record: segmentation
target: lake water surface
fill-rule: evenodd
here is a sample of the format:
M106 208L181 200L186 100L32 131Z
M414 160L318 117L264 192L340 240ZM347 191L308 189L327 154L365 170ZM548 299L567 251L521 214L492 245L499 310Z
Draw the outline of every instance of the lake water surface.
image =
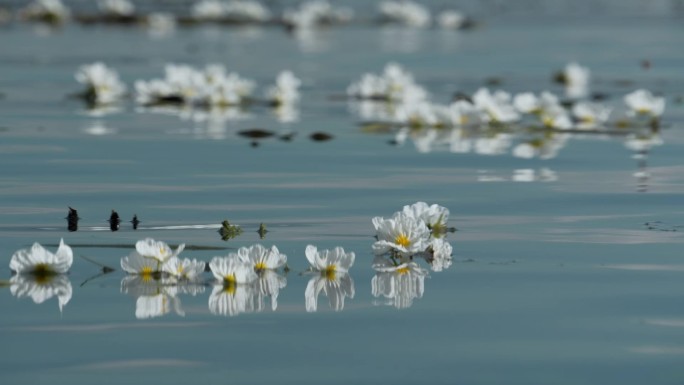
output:
M151 36L143 28L67 26L48 32L31 24L9 24L0 30L0 278L9 280L11 254L37 241L54 251L61 237L74 248L75 262L61 292L72 290L71 300L60 310L57 295L40 304L0 287L0 382L8 384L228 383L525 384L684 384L684 262L683 258L684 128L684 34L681 16L665 13L606 15L511 14L484 19L478 28L464 32L350 25L293 36L277 28L179 28L166 37ZM607 95L606 103L620 107L623 95L641 87L663 94L668 102L659 132L626 129L609 134L565 133L548 138L553 156L521 158L512 155L516 145L534 138L535 133L414 132L398 146L393 133L364 131L356 107L338 96L364 72L379 72L388 61L400 62L439 101L447 103L456 91L471 94L482 85L517 92L564 91L550 80L553 72L576 60L592 70L592 90ZM283 123L270 108L256 106L245 111L208 116L200 111L166 113L139 109L130 99L111 112L89 111L81 100L68 97L81 89L72 76L79 65L99 60L116 69L130 88L135 80L162 76L164 63L222 64L265 87L282 69L290 69L304 81L297 121ZM131 285L118 263L145 236L188 247L181 256L206 260L254 244L275 245L288 256L289 273L283 273L275 311L272 298L250 297L250 305L219 314L212 305L212 285L169 293L167 287ZM373 293L372 216L388 216L415 201L441 204L451 210L453 265L445 271L432 273L400 300ZM325 298L340 293L330 286L320 293L316 312L306 311L305 291L312 277L298 274L309 266L303 252L309 243L325 249L340 246L356 254L342 309ZM216 230L224 218L244 229L244 234L224 242ZM253 142L237 133L254 127L274 131L278 135ZM67 207L79 209L79 231L67 232ZM124 218L120 231L110 232L107 221L113 208ZM118 269L100 277L100 268L81 256ZM329 141L311 140L312 133L331 134ZM128 222L135 213L142 222L136 231ZM262 240L256 230L261 222L270 230Z

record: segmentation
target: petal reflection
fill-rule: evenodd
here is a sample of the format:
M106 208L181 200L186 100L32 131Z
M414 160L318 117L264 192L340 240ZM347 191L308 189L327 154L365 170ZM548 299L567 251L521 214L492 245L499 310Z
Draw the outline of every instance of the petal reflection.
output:
M253 305L251 300L254 294L254 288L250 285L234 283L228 283L224 285L215 285L209 299L209 309L213 315L235 316L241 313L246 313L253 312Z
M12 294L18 298L30 297L35 304L40 304L57 295L60 312L62 312L63 308L70 300L72 296L72 287L70 281L66 275L60 274L43 276L37 275L27 275L17 274L10 279L10 289Z
M340 311L344 309L344 301L345 297L353 298L355 294L355 289L353 279L347 274L336 274L333 272L324 272L309 279L305 292L305 303L307 312L317 312L317 303L318 297L321 291L328 297L330 306L334 311Z
M182 308L180 299L177 296L179 291L183 292L182 286L177 286L177 282L175 279L162 277L156 278L151 275L132 275L123 278L121 284L121 292L136 297L136 308L135 315L137 319L147 319L162 316L167 314L173 309L176 314L183 317L185 313ZM189 288L190 292L204 289Z
M270 296L271 300L271 308L274 312L277 308L277 300L280 290L286 287L287 283L287 279L286 278L271 270L264 270L260 275L258 279L253 283L255 295L253 299L254 303L254 307L258 313L263 310L264 306L265 297Z
M399 309L411 307L415 298L422 298L424 291L424 282L427 272L413 263L399 265L398 268L390 271L377 272L371 281L372 291L372 295L377 298L384 297L385 300L380 300L373 303L377 305L382 305L393 306Z

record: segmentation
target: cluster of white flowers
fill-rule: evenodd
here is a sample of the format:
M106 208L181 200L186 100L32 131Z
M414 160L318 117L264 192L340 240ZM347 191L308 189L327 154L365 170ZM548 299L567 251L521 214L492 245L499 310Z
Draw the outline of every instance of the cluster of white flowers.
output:
M490 126L494 125L525 124L558 130L583 129L600 129L607 125L612 108L601 103L584 100L574 101L568 109L554 93L544 91L538 95L528 92L520 93L514 96L502 90L491 91L487 88L480 88L471 96L461 98L448 105L429 102L424 88L415 83L411 74L396 64L390 62L387 66L383 75L364 74L359 82L352 83L346 91L351 98L369 101L382 101L401 102L394 105L383 105L376 103L361 103L360 114L365 120L382 120L415 128L426 127L449 128ZM646 116L657 119L663 112L665 104L664 98L654 96L646 90L638 90L625 96L624 100L629 116ZM588 71L573 62L564 78L576 87L585 87L589 74L579 75Z
M377 241L372 245L375 257L373 264L376 274L371 283L373 296L384 298L384 303L400 308L410 307L413 299L422 297L424 289L424 279L428 273L415 262L415 258L423 258L428 262L432 271L439 272L450 267L452 263L452 247L445 239L446 233L454 230L447 227L450 210L437 204L429 205L423 201L403 207L402 211L397 212L390 218L376 217L372 219Z
M101 62L96 62L91 64L83 65L79 68L75 75L76 80L87 87L84 93L84 98L90 103L94 105L104 105L113 103L121 99L126 94L126 87L120 80L116 71L108 67Z
M347 89L347 93L350 97L362 100L368 100L387 101L410 104L421 102L427 99L428 94L426 90L415 82L412 74L404 69L399 64L391 62L386 65L382 74L365 73L360 80L351 84Z
M59 246L54 254L44 248L39 243L34 243L30 249L19 250L12 255L9 267L15 274L10 280L10 291L19 298L30 297L35 303L40 304L54 296L58 298L60 313L72 296L72 287L66 275L73 262L73 250L61 240Z
M127 0L98 0L98 5L101 11L107 15L119 17L129 17L135 15L135 9L134 4Z
M202 0L193 4L191 11L192 17L196 20L204 21L205 20L219 20L226 19L245 22L264 22L270 20L272 17L271 11L258 1L250 0L234 0L230 1L208 0Z
M286 9L283 14L283 21L292 28L299 29L306 29L315 27L319 25L348 22L353 18L354 12L350 8L338 7L334 7L326 0L310 0L310 1L302 3L295 9Z
M432 23L433 18L429 9L423 5L409 0L387 0L381 2L378 7L382 20L386 22L390 22L399 23L410 27L421 28L429 27ZM441 12L437 17L437 25L444 29L460 29L467 25L468 21L467 17L462 13L456 10L449 9Z

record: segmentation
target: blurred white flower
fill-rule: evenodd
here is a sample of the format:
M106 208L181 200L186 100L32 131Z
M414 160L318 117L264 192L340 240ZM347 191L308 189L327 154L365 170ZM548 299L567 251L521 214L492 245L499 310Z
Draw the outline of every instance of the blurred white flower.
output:
M353 9L340 7L338 8L333 7L327 0L312 0L307 2L301 3L297 9L285 9L283 16L283 20L291 27L295 29L310 29L322 24L346 22L350 21L354 17Z
M562 73L561 78L565 86L566 95L570 98L576 99L584 97L588 94L590 82L591 74L589 69L575 62L572 62L567 65Z
M429 9L424 6L412 1L406 0L402 0L398 1L384 1L379 4L379 10L382 17L388 21L401 23L408 26L421 28L430 26L431 20L431 15Z
M428 95L426 90L415 82L411 73L403 69L399 64L391 62L386 65L382 74L378 75L368 73L363 75L359 81L351 84L347 89L348 96L360 99L373 99L406 103L409 107L411 103L416 103L426 100Z
M438 16L438 25L443 29L459 29L465 24L467 19L464 14L458 11L454 10L446 10L441 12Z
M126 87L120 80L116 71L108 67L101 62L97 62L90 64L81 66L76 73L75 77L78 82L86 86L84 95L87 101L96 105L103 105L113 103L119 100L125 95Z
M266 97L269 102L275 105L293 104L299 101L300 96L299 93L299 88L301 84L301 80L296 77L291 71L281 71L276 79L276 85L269 87L266 91Z
M32 274L38 276L46 276L66 273L70 268L73 262L73 250L61 240L56 253L51 253L38 243L34 243L30 249L22 249L17 251L12 255L9 266L11 270L19 274Z
M474 105L482 112L482 117L484 121L494 123L510 123L518 120L520 116L511 103L511 98L510 94L500 90L492 94L487 88L480 88L473 96Z
M593 102L581 101L573 105L572 109L572 113L578 122L578 128L583 129L594 129L603 126L608 120L612 109L602 104Z
M658 117L663 114L665 106L665 99L662 97L654 96L649 90L640 89L626 95L625 94L624 101L630 110L630 113L634 115L645 115L654 117Z
M29 20L41 21L53 24L57 24L65 22L70 17L71 11L59 0L36 0L21 10L21 16L26 19Z
M390 252L395 253L402 257L409 257L412 255L425 250L430 236L430 232L425 223L403 213L397 213L391 218L387 220L382 217L375 217L371 220L376 231L377 240L373 245L373 250L376 255L382 255Z
M126 0L98 0L98 5L101 11L107 15L123 17L121 16L132 16L135 12L135 7L130 1Z
M201 0L192 4L191 13L192 17L197 20L213 20L220 19L225 17L225 8L222 2L218 0Z

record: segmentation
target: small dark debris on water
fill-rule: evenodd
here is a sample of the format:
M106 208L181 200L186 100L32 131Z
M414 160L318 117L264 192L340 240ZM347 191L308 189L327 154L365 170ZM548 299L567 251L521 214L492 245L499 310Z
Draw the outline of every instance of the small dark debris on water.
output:
M66 218L68 222L68 231L70 232L74 232L78 230L78 222L80 218L76 209L69 207L69 212Z
M268 231L263 223L260 223L259 229L257 231L260 237L260 239L264 239L266 234Z
M459 92L461 91L457 92L452 96L452 101L466 101L470 103L472 103L473 102L471 96L463 92Z
M645 59L641 61L641 68L644 70L648 70L651 68L652 64L650 60Z
M242 230L240 226L236 225L231 225L227 219L222 222L222 227L218 231L223 241L227 241L236 237L242 234Z
M320 142L327 141L333 139L333 136L330 134L322 132L315 132L310 135L311 140Z
M249 138L256 139L261 139L271 137L275 135L275 133L271 131L260 129L251 129L247 130L243 130L238 132L238 135Z
M490 77L485 80L485 84L488 86L498 86L502 85L504 81L503 80L501 77Z
M250 142L251 147L255 148L258 147L260 146L258 145L260 145L258 141L254 140L255 141Z
M279 137L280 140L289 142L290 140L291 142L296 135L295 131L290 133L284 134Z
M676 232L680 229L684 228L684 225L673 225L660 221L651 221L649 222L645 222L644 225L647 230L666 232Z
M110 230L113 231L118 231L120 227L120 223L121 221L118 213L114 210L112 210L112 212L108 221L110 224Z
M140 222L137 216L137 214L134 214L134 216L132 220L131 221L134 231L135 229L136 231Z
M591 95L591 99L594 101L602 101L608 99L609 95L607 93L599 92L593 92Z

